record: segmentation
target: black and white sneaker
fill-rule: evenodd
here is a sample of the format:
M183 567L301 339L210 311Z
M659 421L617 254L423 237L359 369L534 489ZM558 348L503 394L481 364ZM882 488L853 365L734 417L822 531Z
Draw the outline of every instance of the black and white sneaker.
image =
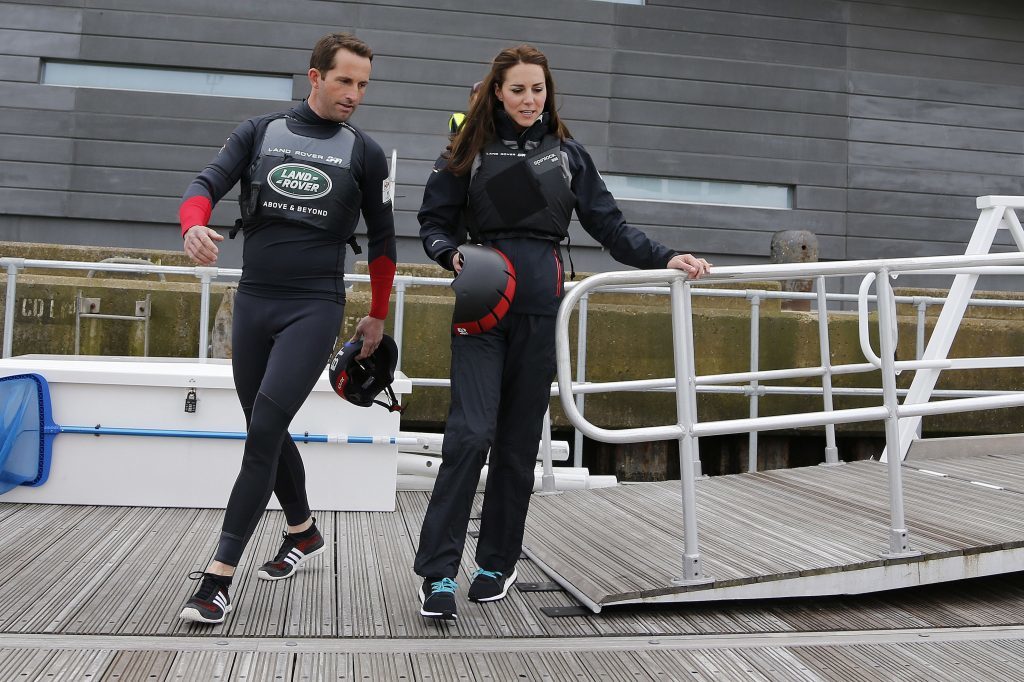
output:
M457 606L455 598L456 582L449 578L426 578L421 587L419 593L421 604L420 614L425 617L441 620L452 621L457 620Z
M183 620L201 623L215 624L223 622L227 613L232 610L228 590L230 578L197 571L189 574L189 578L193 580L202 580L199 589L186 603L179 617Z
M300 538L295 535L282 532L284 540L280 550L274 559L261 566L257 573L258 578L265 580L278 580L291 577L299 566L309 559L322 553L325 549L325 542L319 531L314 528L314 532L312 536L305 538Z
M473 573L473 579L468 592L468 600L476 602L489 602L503 599L512 585L516 582L517 574L515 569L507 576L502 573L478 569Z

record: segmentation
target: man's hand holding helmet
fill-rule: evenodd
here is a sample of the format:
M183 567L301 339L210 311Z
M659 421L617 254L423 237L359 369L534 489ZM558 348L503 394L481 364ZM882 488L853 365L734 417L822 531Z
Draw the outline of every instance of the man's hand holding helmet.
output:
M362 349L356 359L362 360L374 353L381 342L384 332L384 320L372 317L368 315L360 320L349 343L362 339Z

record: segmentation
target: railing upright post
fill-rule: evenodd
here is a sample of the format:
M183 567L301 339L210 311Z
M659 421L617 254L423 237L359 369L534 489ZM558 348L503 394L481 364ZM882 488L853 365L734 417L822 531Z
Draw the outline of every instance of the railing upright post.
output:
M395 316L393 334L398 350L398 355L396 369L400 371L402 367L404 324L406 294L406 282L400 281L395 284L396 295Z
M833 412L832 369L830 351L830 339L829 335L826 285L824 276L817 276L816 283L820 361L824 371L822 376L823 406L825 412ZM839 464L834 422L825 425L826 436L825 465Z
M576 370L577 382L585 382L586 368L587 326L589 294L584 294L580 299L578 304L577 359L577 366ZM583 434L577 427L574 436L573 466L577 468L582 467ZM585 394L580 393L575 396L577 408L582 417L584 414L584 404Z
M691 289L681 276L671 282L671 294L674 368L675 366L677 420L683 434L679 437L679 448L682 494L682 505L684 528L684 554L682 558L682 576L672 580L676 584L690 584L712 582L703 575L699 547L696 502L696 478L695 463L699 462L699 447L692 430L696 422L696 373L694 363Z
M200 277L201 285L199 341L199 353L198 358L200 362L204 362L208 359L210 300L211 278L217 274L217 268L209 267L196 267L196 274Z
M882 268L877 273L876 282L879 328L881 375L884 403L887 413L885 420L886 448L889 453L900 453L900 439L898 409L899 401L897 390L895 364L895 337L896 311L888 268ZM891 455L887 460L891 519L890 528L890 551L882 556L893 558L917 556L921 553L911 548L905 520L902 479L902 458Z
M541 489L536 495L553 495L562 493L556 489L555 480L552 463L550 406L549 409L545 412L542 433L541 453L542 457L542 482Z
M927 299L921 299L917 305L917 329L916 350L915 359L920 360L923 358L925 347L925 335L926 319ZM918 420L916 431L917 438L922 437L922 422Z
M751 306L750 329L750 372L757 372L759 368L759 327L761 298L757 292L749 292L748 297ZM758 469L758 433L755 429L748 432L748 472L756 473ZM758 417L759 405L758 383L757 379L752 379L749 384L749 417L754 418Z
M925 347L925 334L926 318L927 300L921 299L916 305L917 309L916 350L915 358L919 360L923 358Z
M4 320L3 345L2 356L6 358L12 357L13 345L13 331L16 296L17 273L19 268L23 265L25 259L17 258L5 258L7 273L7 278Z

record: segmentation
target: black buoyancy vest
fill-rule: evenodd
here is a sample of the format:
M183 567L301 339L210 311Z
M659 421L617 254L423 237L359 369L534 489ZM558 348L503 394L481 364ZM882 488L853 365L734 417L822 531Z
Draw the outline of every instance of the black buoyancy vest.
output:
M576 198L570 187L570 177L558 136L548 134L537 148L529 151L510 149L499 140L486 146L481 155L481 164L471 180L469 192L472 237L482 240L515 237L534 237L559 241L566 237Z
M362 193L351 172L353 156L362 153L364 141L348 126L341 124L332 138L320 139L295 134L289 130L284 117L270 121L260 143L258 155L250 167L249 182L242 184L239 200L243 227L267 220L284 220L327 231L344 239L352 237L358 222L362 198Z

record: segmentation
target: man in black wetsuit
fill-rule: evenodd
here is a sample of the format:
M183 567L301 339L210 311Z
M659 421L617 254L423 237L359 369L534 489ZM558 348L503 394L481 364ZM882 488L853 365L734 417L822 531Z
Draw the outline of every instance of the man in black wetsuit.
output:
M381 341L395 269L396 247L387 162L380 146L348 121L364 96L371 70L372 52L364 42L348 34L331 34L321 39L313 49L308 75L312 90L307 100L289 111L249 119L236 128L216 157L188 187L179 210L185 253L201 266L216 263L221 235L207 225L214 205L240 180L241 227L244 237L242 274L235 302L232 334L234 382L248 427L241 468L229 498L215 558L200 576L202 582L181 613L182 620L219 624L231 608L228 587L242 553L273 491L285 512L287 527L279 554L259 569L258 578L269 580L288 579L299 565L326 547L308 507L303 466L298 450L287 433L290 422L311 391L331 355L343 321L346 244L351 242L361 212L367 226L372 298L369 314L359 322L352 337L364 339L360 358L371 355Z

